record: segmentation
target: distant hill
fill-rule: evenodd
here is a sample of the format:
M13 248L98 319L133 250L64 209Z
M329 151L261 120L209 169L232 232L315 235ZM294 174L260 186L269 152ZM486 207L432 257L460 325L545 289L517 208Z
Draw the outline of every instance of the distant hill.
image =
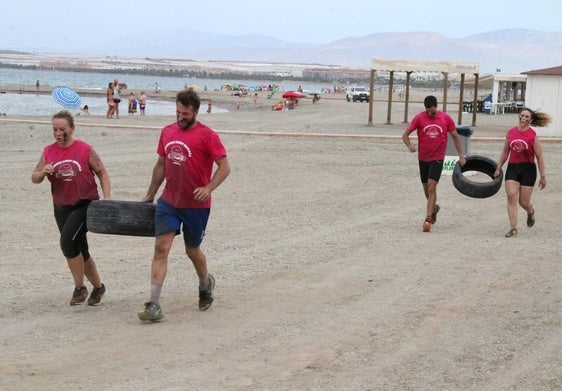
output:
M562 65L562 32L543 32L525 29L510 29L493 31L454 39L434 32L378 33L360 37L347 38L324 44L292 43L261 35L224 35L185 30L163 30L147 31L140 40L138 36L124 36L115 41L77 48L66 47L64 52L97 55L173 58L200 60L228 60L335 65L360 68L369 68L371 59L401 59L427 61L463 61L480 63L481 73L492 73L499 69L505 73L517 73ZM61 52L60 48L26 47L27 51ZM185 36L186 45L177 45L180 36Z

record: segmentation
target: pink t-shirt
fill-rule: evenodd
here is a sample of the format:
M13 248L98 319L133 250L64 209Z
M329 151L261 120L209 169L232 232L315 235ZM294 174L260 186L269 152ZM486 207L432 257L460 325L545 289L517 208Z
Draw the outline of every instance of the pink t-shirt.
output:
M62 148L56 143L46 146L43 151L46 163L53 164L54 172L46 177L51 183L51 190L54 204L59 205L76 205L81 199L98 200L99 196L94 174L89 165L89 161L91 146L83 141L76 140L68 147Z
M536 133L533 128L529 128L524 131L520 131L518 127L514 127L509 130L507 134L510 150L509 163L521 163L528 162L535 163L534 144L536 137Z
M194 128L186 130L181 129L176 123L171 124L162 129L156 153L165 158L166 176L166 183L161 197L171 205L177 208L210 208L212 199L203 202L195 201L193 193L196 188L205 186L210 182L214 163L222 157L226 156L226 150L217 133L207 126L197 122Z
M434 117L430 117L425 111L416 115L410 123L407 129L409 132L417 131L418 143L418 160L423 161L429 161L444 160L448 139L448 132L456 130L454 122L450 116L444 112L438 111Z

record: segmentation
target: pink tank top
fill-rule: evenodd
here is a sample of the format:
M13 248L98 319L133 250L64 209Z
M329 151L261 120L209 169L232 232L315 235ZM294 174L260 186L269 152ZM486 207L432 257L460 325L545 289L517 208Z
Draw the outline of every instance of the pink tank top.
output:
M524 163L528 162L533 163L535 162L534 146L534 142L536 138L536 132L531 128L529 128L524 131L520 131L517 127L514 127L508 131L508 139L510 150L509 163Z
M51 183L51 190L54 204L59 205L74 205L83 200L98 200L99 196L94 174L89 165L89 161L91 146L83 141L75 140L68 148L62 148L56 143L50 144L44 148L44 155L46 163L52 164L55 172L47 177Z

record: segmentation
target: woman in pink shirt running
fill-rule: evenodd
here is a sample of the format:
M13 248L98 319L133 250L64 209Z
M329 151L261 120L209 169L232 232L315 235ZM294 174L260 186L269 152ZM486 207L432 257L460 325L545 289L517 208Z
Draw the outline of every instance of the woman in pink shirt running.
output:
M505 176L505 188L507 196L507 208L510 225L510 229L504 236L509 237L517 237L517 202L527 213L527 225L530 229L535 223L535 209L530 200L537 177L537 164L540 173L539 186L541 190L546 187L546 174L541 143L532 125L543 127L548 125L551 121L551 117L545 113L537 112L525 107L519 114L519 121L518 125L508 130L504 144L494 176L498 176L504 163L508 160L508 165Z

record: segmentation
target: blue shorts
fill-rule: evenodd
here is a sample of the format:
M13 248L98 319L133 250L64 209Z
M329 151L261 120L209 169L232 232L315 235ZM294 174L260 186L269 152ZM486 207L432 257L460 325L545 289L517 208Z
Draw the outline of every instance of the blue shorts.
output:
M199 209L191 208L175 208L159 197L157 203L155 217L155 232L156 236L166 233L174 231L179 235L181 226L185 243L190 247L198 247L201 243L205 234L206 227L210 213L210 208Z

